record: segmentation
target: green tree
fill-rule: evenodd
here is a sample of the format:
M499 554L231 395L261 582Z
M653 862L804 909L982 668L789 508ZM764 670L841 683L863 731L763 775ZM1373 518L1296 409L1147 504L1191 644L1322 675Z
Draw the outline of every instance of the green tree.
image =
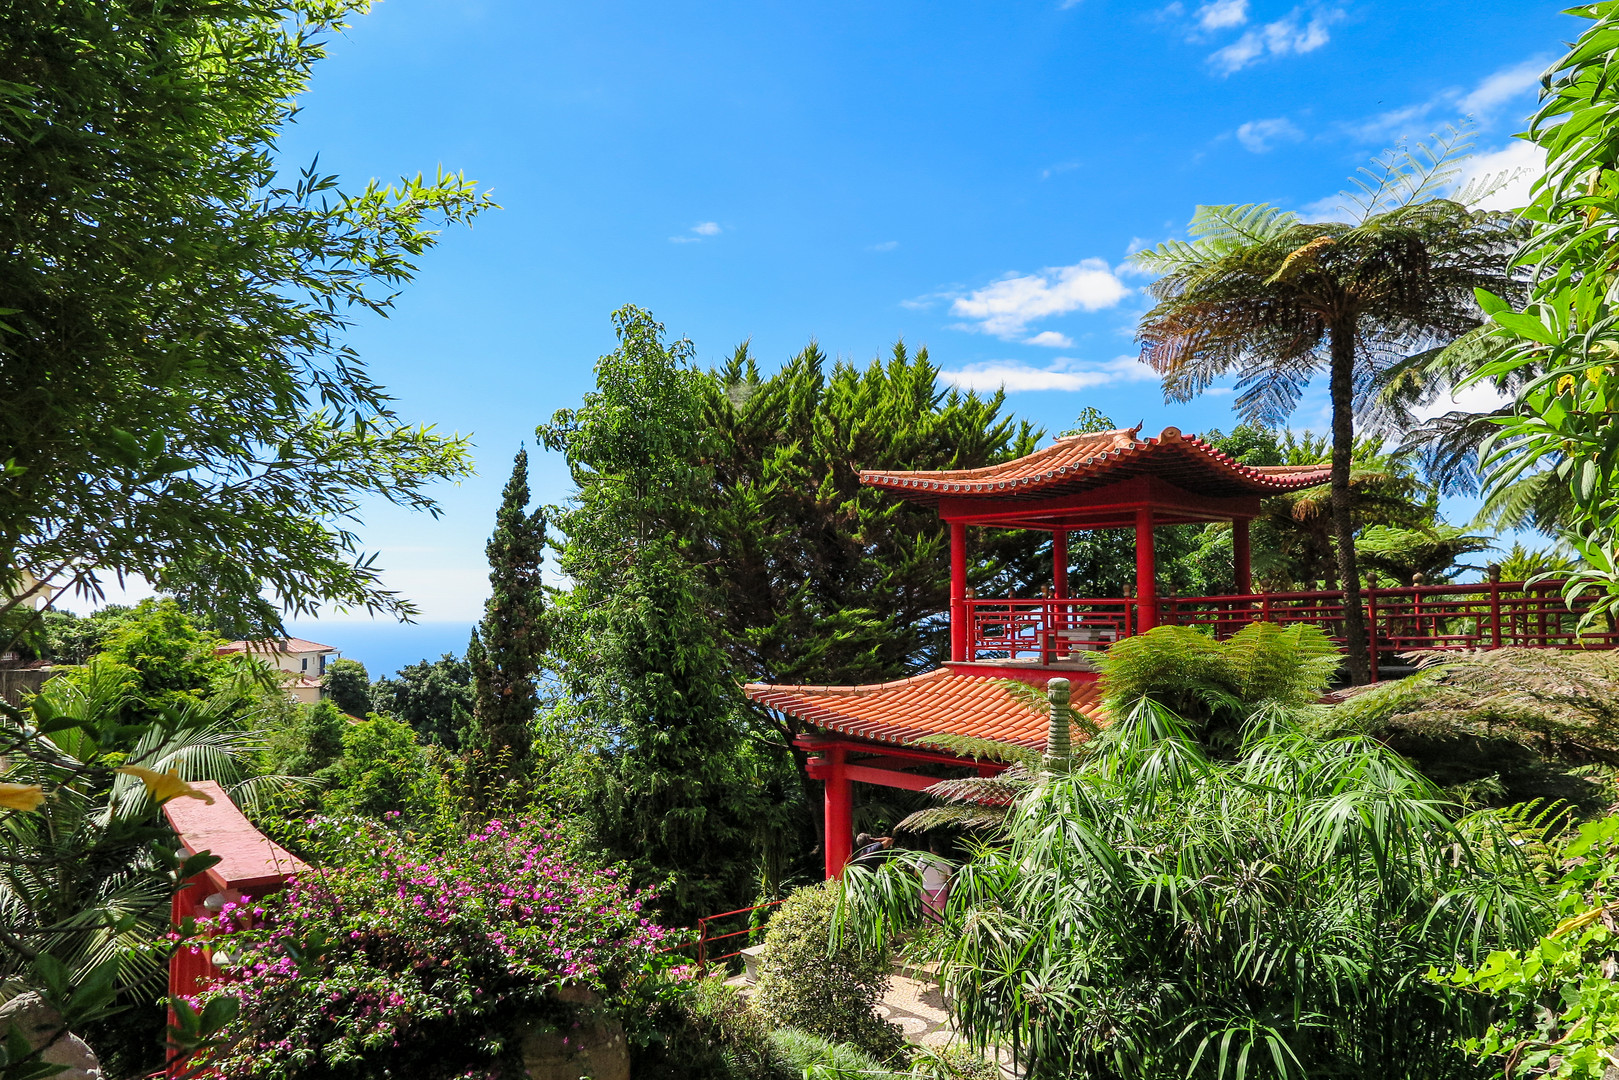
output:
M1455 140L1433 152L1420 146L1415 155L1389 155L1365 174L1355 222L1304 222L1298 215L1267 205L1200 207L1191 220L1192 241L1170 241L1135 256L1137 266L1162 275L1150 288L1158 302L1138 327L1143 359L1162 374L1166 399L1186 401L1228 372L1238 374L1237 409L1243 418L1278 423L1292 412L1311 376L1326 370L1332 406L1331 511L1339 581L1345 592L1345 630L1351 679L1362 684L1370 677L1351 491L1357 388L1409 353L1441 347L1478 326L1482 318L1472 294L1477 287L1511 295L1515 282L1504 262L1522 233L1512 214L1469 209L1464 195L1454 199L1432 197L1454 177Z
M486 547L492 592L485 605L485 614L472 636L466 656L474 678L473 736L469 750L480 758L469 770L474 804L487 809L498 796L526 777L531 762L532 728L539 703L536 680L548 643L541 569L546 541L544 513L538 509L529 514L528 460L526 449L518 449L512 474L504 489L494 532Z
M403 423L344 336L356 311L385 314L433 241L435 223L466 221L489 202L458 174L345 190L313 167L289 174L274 152L331 34L340 31L366 0L232 0L204 5L88 0L16 0L0 22L0 214L8 255L0 266L0 596L15 596L25 572L53 587L97 593L102 575L140 575L242 637L276 632L283 611L307 613L323 602L408 616L411 603L386 589L349 527L364 497L435 511L428 484L469 471L464 441Z
M127 682L131 693L151 709L207 700L219 692L256 684L268 689L274 685L261 668L243 657L219 655L217 649L223 643L217 635L199 628L194 620L173 599L145 599L118 619L116 627L102 640L98 671L118 671ZM76 682L86 682L101 676L84 669L67 672L62 678Z
M410 726L385 716L375 716L343 726L342 754L330 771L332 786L324 793L322 801L328 809L379 818L390 812L411 812L415 815L429 809L435 777L425 749L417 742Z
M333 765L343 753L345 732L349 723L330 698L310 705L283 700L279 709L268 711L259 731L265 747L260 756L265 773L326 779L322 774Z
M1040 432L1003 414L1004 394L984 397L939 388L938 369L924 349L913 352L898 342L888 358L860 368L843 361L832 365L813 343L766 378L745 344L708 379L698 380L713 488L693 490L691 506L703 508L689 551L710 586L725 646L737 670L756 680L793 683L858 683L902 677L935 666L947 653L947 627L938 615L948 607L949 561L947 529L936 513L859 484L861 469L975 469L1034 451ZM1049 549L1042 559L1037 534L970 529L971 584L985 592L1014 591L1034 580L1050 581Z
M470 726L474 698L472 669L465 659L446 653L435 661L423 660L400 669L396 678L383 677L371 684L371 708L377 712L389 715L409 725L421 738L454 751L459 749L463 732Z
M713 472L705 463L702 415L705 376L691 367L689 341L666 342L663 328L646 311L627 306L614 314L619 345L596 364L597 386L578 409L561 411L539 433L549 448L564 452L576 490L572 502L549 513L561 532L560 570L574 585L557 603L555 643L572 705L601 731L602 783L590 800L593 825L613 856L630 862L642 880L661 884L666 915L680 922L735 906L750 896L759 829L770 817L758 798L743 743L750 728L713 613L718 606L693 557Z
M1462 567L1456 561L1463 555L1491 549L1490 538L1469 534L1454 526L1436 525L1426 528L1399 528L1376 526L1364 529L1356 539L1357 552L1361 562L1369 569L1393 579L1398 585L1411 586L1418 583L1439 584L1451 580Z
M371 708L371 684L366 668L358 661L344 658L336 660L327 666L322 682L323 695L343 712L356 717L363 717Z

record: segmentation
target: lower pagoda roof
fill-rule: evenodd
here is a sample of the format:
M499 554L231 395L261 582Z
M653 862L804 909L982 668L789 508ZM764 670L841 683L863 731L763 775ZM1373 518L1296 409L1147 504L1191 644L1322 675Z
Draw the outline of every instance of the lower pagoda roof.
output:
M939 735L965 736L1039 749L1045 745L1048 721L1038 698L1044 689L1044 679L1011 680L957 673L946 667L928 673L892 682L849 686L786 685L751 683L743 688L748 697L762 705L792 716L822 730L879 743L923 747L931 746ZM1101 717L1099 683L1093 679L1071 681L1071 709L1098 722ZM1045 672L1045 678L1060 677L1065 673ZM1015 683L1022 682L1030 689L1025 691Z

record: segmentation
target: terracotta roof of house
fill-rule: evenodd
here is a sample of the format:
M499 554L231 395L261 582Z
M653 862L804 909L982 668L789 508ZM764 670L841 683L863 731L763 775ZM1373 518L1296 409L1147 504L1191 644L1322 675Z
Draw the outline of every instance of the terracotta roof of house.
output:
M877 742L929 746L929 737L944 734L961 735L1038 748L1044 745L1047 729L1046 715L1004 680L977 675L965 675L943 668L922 675L885 683L850 686L748 684L744 689L749 698L821 729ZM1098 682L1073 680L1071 694L1073 709L1095 719L1100 715Z
M1278 466L1247 466L1195 436L1185 436L1175 427L1166 427L1157 438L1138 439L1139 428L1069 436L1022 458L992 466L966 470L897 471L863 470L861 483L891 491L908 500L935 506L942 497L1044 498L1096 489L1143 474L1151 474L1190 492L1215 497L1275 493L1319 485L1330 480L1330 465Z
M222 645L217 651L221 653L251 652L260 653L276 652L290 654L313 652L334 652L339 651L334 647L294 637L282 639L254 640L235 640Z

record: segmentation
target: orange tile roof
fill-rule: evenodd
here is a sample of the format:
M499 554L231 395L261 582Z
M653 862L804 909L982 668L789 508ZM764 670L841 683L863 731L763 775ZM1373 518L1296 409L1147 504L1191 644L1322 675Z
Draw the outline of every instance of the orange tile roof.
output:
M1038 748L1045 744L1047 717L1009 687L1006 680L978 675L965 675L943 668L922 675L885 683L851 686L817 686L752 683L743 688L748 697L766 707L792 715L818 728L871 741L926 746L931 735L961 735ZM1100 718L1098 681L1072 679L1072 708L1095 720Z
M222 654L229 653L250 652L263 654L275 652L289 654L312 652L337 652L337 648L298 638L254 640L235 640L222 645L217 651Z
M1330 465L1248 467L1195 436L1183 436L1177 428L1166 427L1157 438L1137 439L1138 428L1070 436L1022 458L992 466L966 470L897 471L862 470L861 483L891 491L908 500L935 506L942 496L1025 499L1077 493L1150 473L1193 493L1210 496L1269 494L1318 485L1330 480Z

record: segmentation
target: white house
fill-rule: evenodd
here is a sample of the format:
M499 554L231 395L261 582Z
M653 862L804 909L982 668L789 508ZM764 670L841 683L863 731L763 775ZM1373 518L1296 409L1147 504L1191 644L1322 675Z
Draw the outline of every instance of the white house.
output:
M218 649L219 655L244 654L288 675L287 686L290 696L302 703L313 704L321 699L321 679L329 659L339 652L333 647L298 638L253 641L241 640L229 642Z

